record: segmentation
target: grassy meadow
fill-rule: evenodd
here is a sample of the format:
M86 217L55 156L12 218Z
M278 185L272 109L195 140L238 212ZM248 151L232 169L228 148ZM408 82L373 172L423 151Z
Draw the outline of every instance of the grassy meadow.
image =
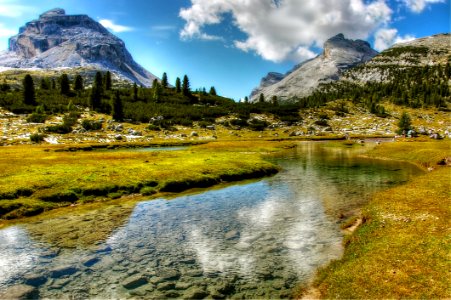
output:
M373 158L401 160L414 163L430 171L403 185L376 194L368 206L363 209L362 216L363 225L345 238L345 252L343 258L318 271L312 290L301 292L298 296L315 295L322 298L346 298L370 299L405 298L414 299L425 298L430 299L447 298L451 297L451 280L449 275L451 246L450 241L451 193L451 167L443 165L451 155L450 141L420 142L405 141L393 143L383 143L365 155Z
M0 215L3 220L12 219L35 215L59 207L121 198L125 195L135 194L150 195L163 192L179 192L192 188L211 186L218 183L265 176L276 173L278 168L262 159L262 153L272 152L290 146L289 142L280 143L260 142L219 142L187 148L179 151L131 151L126 149L111 151L61 151L69 149L58 146L13 146L3 148L0 160L0 167L3 171L0 177Z

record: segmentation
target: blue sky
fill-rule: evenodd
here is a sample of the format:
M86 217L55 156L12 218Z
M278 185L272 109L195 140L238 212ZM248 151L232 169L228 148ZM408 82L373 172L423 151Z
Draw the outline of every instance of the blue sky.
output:
M296 64L319 53L324 42L328 38L339 33L344 33L346 37L368 40L379 52L394 43L439 33L450 32L450 0L217 0L9 0L0 0L0 50L7 50L9 37L17 33L20 26L38 17L41 12L57 7L64 8L67 14L86 14L98 21L123 40L137 62L159 77L166 71L172 84L178 76L188 75L193 89L214 86L220 94L237 100L249 94L268 71L286 72Z

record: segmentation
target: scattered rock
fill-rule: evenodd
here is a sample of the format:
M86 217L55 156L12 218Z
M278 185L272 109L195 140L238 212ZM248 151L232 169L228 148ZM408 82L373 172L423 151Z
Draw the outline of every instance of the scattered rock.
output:
M209 294L208 292L203 289L196 287L194 287L186 292L183 297L185 299L202 299L208 296Z
M37 287L47 282L47 277L43 275L35 274L28 274L23 277L26 284L32 286ZM1 300L1 296L0 298Z
M236 230L232 230L228 232L225 235L225 239L227 240L231 240L236 239L240 237L240 232Z
M173 282L163 282L159 284L158 283L157 290L162 291L172 290L176 288L176 284Z
M122 286L127 289L134 289L139 287L148 283L148 282L147 278L140 274L136 275L134 275L127 278L122 282Z
M158 275L164 280L175 280L179 278L180 277L180 273L178 271L171 269L167 269L169 270L162 270Z
M55 268L51 270L50 271L50 276L53 278L59 278L63 276L70 275L71 275L77 272L78 270L76 267L72 266L63 266Z

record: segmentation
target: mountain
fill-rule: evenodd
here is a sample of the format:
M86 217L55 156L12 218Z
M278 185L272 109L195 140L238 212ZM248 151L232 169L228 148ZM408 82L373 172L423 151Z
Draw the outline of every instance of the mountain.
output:
M81 67L89 69L109 70L120 78L128 80L149 87L157 77L135 62L132 56L127 50L123 41L111 33L100 24L86 15L66 15L64 9L56 8L41 14L38 20L29 22L19 30L19 34L10 38L8 51L0 53L0 66L8 68L36 68L40 69L73 68Z
M269 100L272 96L277 96L279 101L284 102L288 102L293 101L297 98L301 98L310 95L320 84L338 80L340 76L344 71L363 63L371 59L378 54L366 41L346 39L343 34L338 34L325 42L323 53L312 59L306 61L298 65L279 80L271 85L271 81L266 78L272 79L271 73L262 80L261 85L252 92L251 97L251 101L257 100L260 94L264 94L265 98Z
M395 76L399 70L407 70L413 68L418 68L437 65L444 65L451 60L451 35L447 33L445 34L439 34L413 40L409 42L397 44L379 54L369 61L345 73L342 77L342 81L349 81L357 83L378 82L385 82L394 80L393 76Z

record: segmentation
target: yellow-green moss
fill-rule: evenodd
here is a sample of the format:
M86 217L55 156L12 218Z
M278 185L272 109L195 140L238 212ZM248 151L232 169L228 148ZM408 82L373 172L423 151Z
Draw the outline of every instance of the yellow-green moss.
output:
M363 211L364 224L351 236L345 240L346 248L343 258L334 262L319 271L314 285L320 292L322 298L348 298L371 299L403 298L416 299L423 298L430 299L449 298L451 294L451 280L449 274L451 267L450 255L451 251L450 234L451 202L451 168L437 166L438 161L451 155L449 141L437 142L402 142L382 144L369 152L366 156L388 159L394 159L407 161L436 170L415 178L408 183L376 194L370 203Z

